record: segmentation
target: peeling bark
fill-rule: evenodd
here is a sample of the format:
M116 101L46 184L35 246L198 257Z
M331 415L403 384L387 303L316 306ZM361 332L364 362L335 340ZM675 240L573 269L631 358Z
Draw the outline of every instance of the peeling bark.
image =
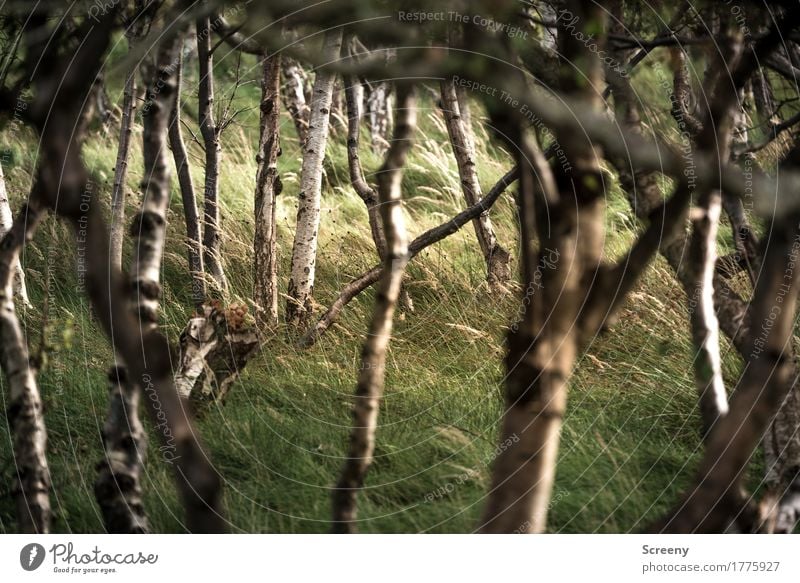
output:
M259 148L257 156L257 169L255 197L254 274L254 301L259 310L257 319L270 326L278 326L278 264L276 210L278 196L282 190L282 185L278 171L277 162L280 152L279 118L280 112L280 83L281 57L279 53L263 59L262 93L260 107L261 114Z
M175 387L181 397L198 404L202 404L214 402L223 404L232 385L249 360L260 346L258 338L253 329L244 323L242 314L237 311L243 309L235 305L227 312L212 306L206 306L202 313L191 319L181 335L179 363L175 377Z
M402 206L401 178L416 125L415 101L411 87L403 85L399 89L399 116L396 131L380 172L378 190L387 248L382 279L377 293L373 315L363 349L353 414L354 424L351 431L347 458L333 494L333 532L356 533L356 498L373 458L379 403L384 389L386 353L392 331L394 310L399 297L403 274L409 258Z
M323 163L329 131L330 109L333 84L335 76L331 71L319 69L315 80L311 108L309 136L304 146L304 155L301 173L297 224L292 255L286 314L287 325L299 328L307 322L313 311L313 294L320 215ZM339 57L342 43L342 30L326 31L323 50L325 62L333 62Z

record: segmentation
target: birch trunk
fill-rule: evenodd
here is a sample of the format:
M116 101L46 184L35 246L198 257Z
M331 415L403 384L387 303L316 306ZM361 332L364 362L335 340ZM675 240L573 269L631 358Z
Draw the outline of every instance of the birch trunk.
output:
M305 97L305 75L298 62L285 56L282 60L282 66L284 85L282 94L285 107L289 112L295 126L301 148L303 148L308 138L310 109Z
M203 259L200 223L198 215L195 193L186 149L181 126L181 104L183 57L181 53L178 61L176 71L176 93L170 116L168 135L169 143L172 152L180 187L187 234L187 256L192 288L191 294L194 305L198 308L204 303L206 296L206 288Z
M8 197L2 165L0 162L0 238L4 237L11 229L13 224L13 217ZM25 280L25 275L18 254L14 260L12 266L12 288L14 296L16 296L26 308L31 306L28 296Z
M139 418L140 390L129 381L124 367L113 367L109 373L109 406L102 434L106 458L100 462L94 488L96 499L101 509L105 526L109 533L135 534L148 533L149 527L143 504L141 482L147 446L147 437Z
M46 455L47 437L40 395L34 370L30 363L25 332L22 328L17 317L13 300L13 280L19 252L27 237L31 236L44 214L36 205L30 204L22 209L17 219L3 238L3 244L0 248L0 360L10 392L9 407L7 413L11 434L15 468L12 490L16 503L19 532L44 534L50 531L51 510L49 496L51 481Z
M363 485L366 474L373 458L379 403L384 389L386 353L392 331L394 310L399 296L404 271L408 261L408 248L401 201L401 179L416 124L415 101L410 87L404 85L399 88L399 118L395 134L379 176L379 195L387 248L382 279L377 293L373 316L363 349L353 414L354 425L351 431L347 458L333 494L333 532L356 533L356 496Z
M301 176L296 232L293 246L286 315L287 323L291 326L298 327L305 324L313 311L312 298L314 285L321 198L323 163L329 130L330 111L332 91L335 75L330 71L319 69L314 84L308 140L305 144ZM338 30L326 32L324 43L324 61L333 62L339 57L342 41L342 30Z
M255 198L254 273L254 300L259 309L258 319L271 326L278 325L278 270L276 209L277 197L283 189L277 166L277 160L280 153L279 125L280 121L280 83L281 57L279 53L263 59L262 96L260 106L261 115L259 149L257 156L257 168Z
M758 335L750 340L751 351L747 366L731 400L729 413L721 419L709 437L699 470L692 484L673 511L650 528L655 532L686 533L718 533L726 528L731 517L741 513L740 502L734 494L738 492L744 471L755 449L790 390L793 363L791 358L794 318L800 282L795 267L800 259L797 226L800 216L795 215L774 221L769 227L771 239L764 258L762 271L753 298L753 322L758 324Z
M443 112L451 144L457 164L463 194L468 206L475 204L482 196L481 189L476 170L476 155L474 147L474 138L471 125L465 122L462 112L468 108L468 104L463 98L461 103L453 79L447 79L440 82L440 88ZM511 279L510 264L510 254L498 243L488 211L473 221L476 236L487 266L487 280L492 290L499 290Z
M218 195L221 152L219 133L213 114L214 92L213 58L211 52L211 35L210 18L206 16L198 19L196 25L199 71L200 76L198 89L199 107L199 122L205 150L204 214L203 239L204 267L213 278L220 292L224 294L227 292L227 284L222 265L220 250L220 232L219 228L220 216Z
M381 81L372 86L367 99L367 120L371 138L371 142L374 152L379 155L383 155L389 146L388 137L391 133L393 124L392 115L393 108L392 105L391 84L386 81Z
M598 332L585 330L583 306L591 296L593 275L601 271L605 194L598 153L591 142L579 136L562 136L571 167L556 167L558 182L538 145L520 129L524 125L516 110L507 110L494 121L513 148L517 148L520 171L519 211L522 247L523 302L524 318L509 331L506 363L505 410L502 420L499 453L492 467L492 484L479 529L485 533L540 533L546 531L548 510L554 485L561 426L566 408L568 380L585 335ZM562 55L580 71L567 66L560 82L565 92L581 99L587 107L598 109L604 83L600 61L573 34L559 34ZM573 2L568 5L582 28L592 27L592 33L604 29L604 11L588 2ZM547 209L555 209L548 223ZM533 246L537 238L540 246L537 251ZM602 47L602 36L595 41Z
M110 259L116 268L121 269L122 265L122 253L125 223L126 183L130 146L136 107L136 73L138 68L134 63L128 72L124 86L123 93L122 115L120 125L117 155L113 183L111 208ZM132 33L127 35L130 54L132 51L136 35Z
M365 179L360 159L360 121L362 117L361 107L362 85L356 77L347 77L344 89L346 100L348 127L347 146L349 172L351 183L356 193L366 205L371 233L380 259L385 257L385 239L381 220L377 194Z

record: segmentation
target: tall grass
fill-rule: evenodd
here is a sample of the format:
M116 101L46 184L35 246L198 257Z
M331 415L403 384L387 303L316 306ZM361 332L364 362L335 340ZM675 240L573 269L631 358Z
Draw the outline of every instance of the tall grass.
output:
M470 225L423 253L410 264L407 287L416 307L415 313L400 313L389 351L385 399L382 403L376 457L360 504L363 532L468 532L474 529L487 490L498 424L502 411L504 334L518 306L513 296L490 296L484 281L484 263ZM667 267L657 260L627 304L617 327L592 341L578 363L571 387L550 522L552 532L621 532L638 529L668 507L691 474L700 448L684 298ZM281 334L269 339L237 383L226 406L207 411L197 423L225 485L225 500L233 532L325 532L328 528L330 490L343 460L350 421L349 409L374 293L368 290L347 307L341 319L314 348L301 352ZM114 358L78 287L73 237L65 227L50 218L24 252L32 302L39 307L49 293L52 323L43 331L39 308L22 314L32 347L47 341L48 362L40 375L48 432L56 532L93 532L103 528L92 494L95 466L102 454L100 433L106 406L106 371ZM315 299L324 307L348 280L376 262L364 205L348 185L344 136L336 136L328 148ZM249 112L224 135L221 188L224 265L234 298L250 298L252 281L253 198L257 112ZM431 100L422 100L421 127L402 185L409 228L414 235L447 219L464 207L455 164L439 114ZM173 188L164 268L163 327L174 343L191 311L181 204L177 188ZM300 156L291 121L285 116L279 168L284 185L277 212L281 286L285 285L295 218ZM165 533L185 530L169 467L159 459L153 437L144 482L145 502L154 530ZM606 254L611 258L620 256L638 228L609 171ZM15 164L5 171L15 209L30 186L36 146L32 135L18 131L4 140L15 153ZM116 146L113 131L90 139L83 154L98 187L98 201L108 206ZM509 158L491 143L476 110L481 183L486 191L509 166ZM512 193L499 200L491 214L501 243L518 250ZM138 205L141 155L134 147L129 176L129 217ZM6 424L0 428L0 467L7 485L15 469ZM14 502L7 491L0 499L0 532L14 531ZM363 164L370 180L381 161L364 146ZM252 83L240 89L240 100L255 102L258 87ZM737 362L727 350L725 373L733 381ZM192 168L196 185L203 185L200 163ZM200 145L190 143L191 157L200 162Z

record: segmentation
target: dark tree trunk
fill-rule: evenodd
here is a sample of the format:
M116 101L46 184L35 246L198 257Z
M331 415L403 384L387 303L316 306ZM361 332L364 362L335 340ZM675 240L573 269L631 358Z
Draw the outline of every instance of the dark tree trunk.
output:
M186 226L187 238L187 256L192 288L191 295L195 307L201 307L206 297L206 289L202 249L201 232L194 187L191 175L189 161L186 149L181 126L181 99L183 59L180 55L176 71L176 94L170 116L168 135L170 147L172 151L180 188Z
M276 205L282 186L277 167L277 161L280 154L279 123L280 107L280 82L281 56L279 53L263 59L262 65L263 69L259 150L257 154L257 168L255 197L254 275L254 300L259 309L258 319L273 327L278 324L278 277Z
M227 284L222 265L220 250L220 240L219 179L221 152L219 133L213 114L214 92L213 58L211 52L211 35L210 18L206 16L198 19L196 25L197 42L200 80L198 88L199 108L199 122L205 150L204 214L203 235L203 260L205 268L213 278L219 291L224 294L227 290Z

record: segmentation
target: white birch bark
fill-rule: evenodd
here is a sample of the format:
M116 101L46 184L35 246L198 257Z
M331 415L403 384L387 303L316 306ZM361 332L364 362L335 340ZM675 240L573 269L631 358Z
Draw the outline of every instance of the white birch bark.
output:
M309 133L304 149L297 217L297 225L292 255L286 315L287 324L299 326L305 323L312 312L312 298L314 284L320 213L323 163L329 130L330 111L333 85L335 78L334 73L321 68L317 73L314 85L312 100ZM323 49L325 62L332 62L339 58L342 42L342 30L338 30L326 32Z
M2 165L0 163L0 238L4 237L11 228L13 223L13 218L7 193ZM12 268L13 272L13 280L12 285L13 293L22 303L24 307L30 307L30 304L26 288L24 271L18 256L16 256L13 262Z

